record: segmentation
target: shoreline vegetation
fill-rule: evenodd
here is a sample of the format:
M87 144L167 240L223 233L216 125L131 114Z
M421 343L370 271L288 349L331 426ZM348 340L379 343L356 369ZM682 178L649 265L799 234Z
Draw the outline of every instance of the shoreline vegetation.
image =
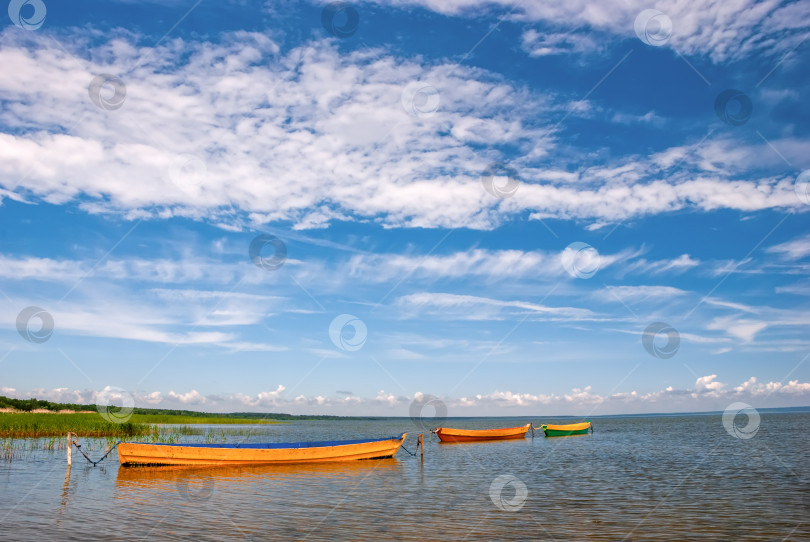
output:
M108 418L123 417L122 423L111 421L100 414L97 406L67 403L56 403L35 399L16 399L0 396L0 438L26 438L63 437L70 431L81 437L115 437L120 438L143 437L161 440L167 438L166 431L161 425L176 425L169 432L174 435L189 434L200 434L199 430L189 426L199 425L274 424L289 420L311 419L316 420L345 419L338 416L298 416L274 413L210 413L181 410L133 408L130 416L125 416L121 407L101 407L101 412L109 412Z

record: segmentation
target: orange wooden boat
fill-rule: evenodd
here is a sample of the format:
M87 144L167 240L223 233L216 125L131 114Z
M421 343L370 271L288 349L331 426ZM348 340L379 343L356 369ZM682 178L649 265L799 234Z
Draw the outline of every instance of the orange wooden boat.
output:
M474 430L447 428L442 427L434 429L432 432L438 436L441 442L465 442L515 439L523 439L530 428L531 424L517 427L482 430Z
M123 466L138 465L229 465L252 464L282 464L388 458L393 457L402 445L407 434L403 433L400 437L373 439L338 441L254 444L180 444L120 443L117 448L120 462Z

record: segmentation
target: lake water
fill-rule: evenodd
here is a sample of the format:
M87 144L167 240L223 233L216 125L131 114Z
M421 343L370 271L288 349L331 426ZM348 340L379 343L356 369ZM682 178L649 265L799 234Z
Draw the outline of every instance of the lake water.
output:
M674 539L777 540L810 540L810 413L762 413L758 432L748 440L729 435L719 413L706 415L593 418L594 434L548 439L540 431L534 439L485 443L439 444L435 436L427 440L423 461L401 450L394 459L317 465L198 468L119 468L116 454L93 469L74 451L74 464L66 480L65 451L32 451L10 462L0 462L0 540L176 540L188 538L204 540L531 540L670 540ZM405 447L414 452L417 426L408 419L351 421L308 421L258 427L250 442L388 437L409 431ZM474 428L518 426L540 418L448 419L444 426Z

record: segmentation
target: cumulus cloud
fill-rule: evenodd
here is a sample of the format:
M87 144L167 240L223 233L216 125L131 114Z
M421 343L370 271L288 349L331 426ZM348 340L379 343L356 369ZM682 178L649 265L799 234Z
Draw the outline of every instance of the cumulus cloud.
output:
M562 394L526 391L501 390L458 397L440 397L435 400L445 405L448 415L466 416L470 415L565 414L579 415L654 412L680 412L722 410L733 401L745 401L757 407L806 405L810 397L810 382L791 381L759 383L754 376L737 386L729 386L719 381L716 373L697 378L694 387L679 389L669 386L661 390L643 393L635 390L599 394L589 385ZM132 392L136 407L172 408L193 406L213 412L245 411L299 413L336 413L344 415L382 415L409 416L409 405L426 397L421 391L409 397L380 390L373 396L365 397L337 392L335 396L300 394L294 397L285 395L286 387L279 384L274 390L250 395L239 393L232 394L204 395L194 389L184 392ZM67 388L37 389L24 393L8 388L1 388L3 394L17 398L33 397L58 402L91 403L98 392L91 390L76 390Z
M697 378L695 385L695 393L709 392L707 393L718 392L724 388L725 384L715 380L717 379L717 374L713 374Z
M198 405L206 403L206 398L202 395L196 390L192 390L185 393L176 393L173 391L168 392L168 397L177 401L185 405Z

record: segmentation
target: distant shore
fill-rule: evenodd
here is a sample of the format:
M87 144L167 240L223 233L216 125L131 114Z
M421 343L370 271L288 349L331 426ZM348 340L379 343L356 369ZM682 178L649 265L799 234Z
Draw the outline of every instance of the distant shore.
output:
M116 412L106 418L98 412L83 411L79 412L60 411L20 412L9 412L5 409L0 414L0 438L33 438L63 436L71 432L83 437L126 437L147 436L157 433L157 425L178 425L182 426L206 424L269 424L282 423L275 420L263 420L218 416L192 416L157 414L133 414L121 417L120 421L116 421Z

